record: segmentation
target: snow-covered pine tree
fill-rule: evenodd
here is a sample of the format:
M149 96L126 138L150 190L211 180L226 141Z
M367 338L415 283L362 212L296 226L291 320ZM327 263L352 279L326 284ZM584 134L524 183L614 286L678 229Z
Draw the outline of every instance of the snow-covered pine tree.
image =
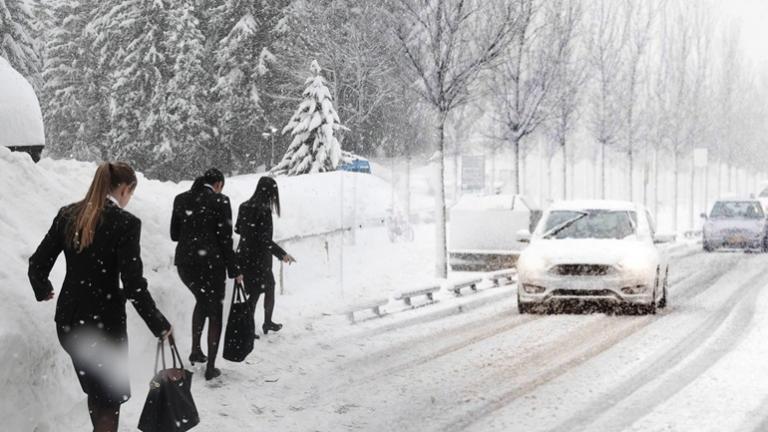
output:
M281 161L271 172L276 175L296 175L337 170L342 153L339 143L334 135L335 130L342 129L339 118L333 106L330 92L321 73L321 68L316 60L311 63L311 71L313 75L306 79L307 88L303 92L304 99L297 110L283 130L283 134L290 131L293 139L286 153Z
M35 39L35 29L33 11L33 6L36 0L0 0L0 56L4 57L14 68L31 82L35 87L39 87L40 79L39 75L40 67L40 60L38 52L38 43Z
M217 157L226 159L222 164L238 165L243 169L249 170L262 163L267 153L261 150L258 145L262 139L262 133L267 127L268 122L265 118L265 103L262 92L267 85L267 76L273 68L276 58L270 50L279 33L276 29L286 7L291 0L225 0L210 11L206 35L209 40L215 41L215 73L217 82L212 93L213 98L211 119L219 133L216 137L221 154Z
M98 66L99 60L90 48L93 42L93 34L85 30L98 5L98 0L56 0L49 3L48 18L51 22L47 25L43 75L44 86L41 95L47 135L47 150L56 155L84 160L101 160L109 157L107 150L107 135L109 130L108 79Z
M208 90L212 85L211 77L203 66L205 38L199 27L199 20L195 15L193 5L188 2L182 2L171 11L172 25L167 43L168 57L174 60L166 92L167 109L171 128L171 139L158 150L159 162L154 169L159 177L183 177L191 172L203 172L207 159L201 155L199 149L208 147L211 138L210 129L206 121L205 111Z
M173 62L168 56L167 49L168 30L174 31L168 0L129 0L121 2L110 11L106 27L105 41L120 41L110 63L114 71L112 88L114 101L111 115L112 125L110 136L112 158L129 161L143 172L155 165L172 140L173 129L167 107L167 87Z

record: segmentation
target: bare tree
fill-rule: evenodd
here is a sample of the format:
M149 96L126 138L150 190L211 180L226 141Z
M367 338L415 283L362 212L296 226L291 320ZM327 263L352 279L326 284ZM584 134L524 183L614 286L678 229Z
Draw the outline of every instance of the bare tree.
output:
M546 104L555 80L557 70L555 56L550 46L552 33L547 17L543 16L540 2L536 0L515 0L518 7L518 25L512 42L509 46L503 61L494 71L489 83L489 93L493 97L495 121L504 125L503 137L514 150L514 168L513 189L515 193L521 193L522 176L521 172L522 152L521 146L523 139L534 132L547 118Z
M712 26L708 3L697 2L690 6L689 13L692 23L691 33L692 37L692 78L689 108L691 117L688 123L687 139L692 157L690 186L689 219L691 229L695 224L695 181L696 167L693 158L694 148L704 146L709 136L710 118L705 108L709 97L710 89L711 62ZM705 169L705 183L707 173Z
M579 111L583 89L587 76L587 65L583 58L578 41L583 22L583 6L581 0L552 0L549 5L548 13L555 42L556 54L555 74L550 107L551 112L549 134L559 150L563 161L562 170L562 196L564 200L568 197L568 154L567 141L578 120Z
M395 34L403 49L404 65L413 85L412 89L435 111L437 118L438 147L436 157L439 170L439 186L436 196L437 217L436 230L436 276L443 278L447 277L447 247L445 191L445 124L450 113L455 109L468 103L472 89L481 73L502 55L515 28L515 17L517 13L512 2L489 0L399 0L396 4L393 23Z
M628 159L628 180L629 200L634 200L634 192L635 140L638 132L637 109L639 92L642 76L641 62L646 53L650 40L650 33L654 18L653 4L644 0L624 0L624 31L625 66L623 83L625 87L620 92L623 97L622 104L624 108L626 141L625 148Z
M617 71L621 70L622 64L621 52L624 42L620 25L618 2L611 0L597 0L593 3L591 29L588 37L589 43L589 58L594 79L594 89L591 99L591 121L589 126L600 148L600 194L601 198L606 198L606 148L615 143L620 132L621 122L619 117L620 113L619 83Z

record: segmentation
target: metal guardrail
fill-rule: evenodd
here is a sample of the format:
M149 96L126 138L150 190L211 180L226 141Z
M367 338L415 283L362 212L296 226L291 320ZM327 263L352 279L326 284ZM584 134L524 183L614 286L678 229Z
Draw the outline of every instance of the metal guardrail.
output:
M274 241L281 246L287 243L295 242L304 240L341 234L352 230L352 227L344 227L316 233L288 237ZM278 281L280 290L279 291L281 295L284 294L284 263L281 261L279 265L279 272ZM329 254L329 248L327 238L326 240L325 248L326 254Z

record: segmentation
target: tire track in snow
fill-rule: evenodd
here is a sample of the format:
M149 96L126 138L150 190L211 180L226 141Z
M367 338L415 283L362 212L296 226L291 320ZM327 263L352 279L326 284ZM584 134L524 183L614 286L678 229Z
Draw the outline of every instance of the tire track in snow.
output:
M764 274L758 274L738 287L723 303L722 306L672 349L625 381L574 416L570 417L549 432L560 432L582 430L597 420L595 413L606 413L619 402L626 399L664 373L685 361L722 326L726 323L728 318L736 312L736 316L732 322L728 322L728 329L710 346L688 362L686 367L658 384L654 388L645 399L633 405L631 410L626 409L614 417L609 430L624 430L668 399L672 397L702 374L742 341L746 334L743 330L748 327L755 314L755 302L759 289L764 285L759 283L768 277ZM749 291L745 293L740 289L745 287Z
M376 352L358 360L354 363L364 363L389 357L394 354L400 354L412 350L414 346L425 344L429 346L435 346L438 338L443 337L455 338L467 334L468 338L462 341L440 349L423 357L411 360L394 367L389 368L387 372L417 366L447 355L523 325L543 318L548 315L514 315L510 316L509 312L502 312L489 317L474 321L457 329L452 328L443 330L436 334L431 334L406 341ZM692 278L692 283L685 283L689 288L683 292L682 299L690 299L700 292L696 287L705 287L702 283L712 279L712 273L721 272L730 267L741 258L733 254L737 258L726 262L716 261L717 267L710 267L706 273L689 273L672 280L672 284L677 285ZM484 328L489 324L498 324L500 319L507 319L511 317L518 320L512 323L506 323L476 335L476 330ZM680 260L691 256L687 255Z
M555 363L543 369L536 377L525 381L520 385L496 397L488 397L489 401L479 408L465 412L461 418L441 429L446 432L461 431L510 404L520 397L532 392L536 388L553 380L608 350L618 343L655 321L660 317L645 316L632 320L623 321L618 324L613 322L607 327L602 319L596 332L566 335L567 339L555 343L549 348L536 353L520 362L522 372L532 364L540 364ZM685 288L675 297L689 300L712 288L719 279L724 269L732 269L735 263L743 259L743 255L733 255L734 259L716 261L691 277L685 277ZM520 375L513 373L503 373L495 379L495 383L502 382L514 382ZM589 342L596 342L590 346Z

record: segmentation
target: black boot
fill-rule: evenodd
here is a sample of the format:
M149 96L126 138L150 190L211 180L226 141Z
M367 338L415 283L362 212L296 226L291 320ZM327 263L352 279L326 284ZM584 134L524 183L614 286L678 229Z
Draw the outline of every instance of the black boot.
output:
M206 363L208 359L207 358L202 352L203 351L194 351L189 355L189 360L192 366L196 363Z
M221 370L217 368L213 367L214 368L207 368L205 372L205 379L208 381L220 376L221 374Z
M266 334L270 331L278 332L283 326L282 324L271 322L267 323L264 323L262 327L263 333Z

